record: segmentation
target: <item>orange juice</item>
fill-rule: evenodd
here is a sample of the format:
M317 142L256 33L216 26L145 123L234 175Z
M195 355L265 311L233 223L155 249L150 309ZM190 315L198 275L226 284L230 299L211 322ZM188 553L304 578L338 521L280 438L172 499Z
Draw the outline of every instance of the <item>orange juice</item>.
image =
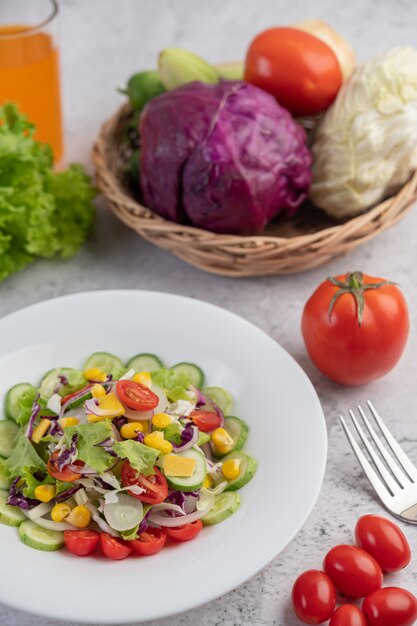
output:
M9 101L15 102L20 108L37 127L36 138L43 142L51 144L54 154L55 161L59 161L63 151L60 95L59 82L59 55L57 47L48 33L32 31L29 27L16 25L2 25L0 29L0 104Z

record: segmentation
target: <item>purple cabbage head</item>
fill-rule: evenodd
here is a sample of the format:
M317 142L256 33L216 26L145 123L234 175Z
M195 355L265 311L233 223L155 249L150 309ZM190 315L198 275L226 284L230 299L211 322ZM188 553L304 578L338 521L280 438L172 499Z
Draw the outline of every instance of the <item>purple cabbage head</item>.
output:
M250 234L260 232L270 220L284 210L289 216L293 215L306 196L311 180L312 156L306 144L306 133L286 109L280 106L273 97L257 87L242 81L223 81L217 84L192 82L152 99L144 109L140 122L141 148L140 176L143 198L146 205L164 218L177 222L191 224L217 233Z

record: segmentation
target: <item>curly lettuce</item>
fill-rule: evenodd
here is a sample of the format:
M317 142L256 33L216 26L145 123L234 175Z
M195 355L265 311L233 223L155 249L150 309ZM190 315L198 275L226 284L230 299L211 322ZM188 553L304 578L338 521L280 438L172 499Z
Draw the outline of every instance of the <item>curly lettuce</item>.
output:
M66 258L75 254L90 232L93 224L94 212L92 201L96 194L90 178L79 164L72 164L66 171L54 172L51 147L34 140L35 127L20 113L15 105L10 103L0 107L0 281L21 269L38 257L49 258L57 255Z

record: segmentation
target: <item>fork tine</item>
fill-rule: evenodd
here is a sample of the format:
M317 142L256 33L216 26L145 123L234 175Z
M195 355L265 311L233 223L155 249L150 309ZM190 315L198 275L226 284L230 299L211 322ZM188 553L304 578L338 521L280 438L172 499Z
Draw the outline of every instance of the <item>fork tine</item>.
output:
M385 461L388 467L401 487L403 488L409 484L409 478L400 465L396 462L383 443L365 414L362 408L358 404L358 409L373 441L377 447L381 455Z
M390 500L391 496L386 486L378 476L356 442L349 429L342 415L340 417L341 423L350 444L363 470L371 485L383 503L388 507L390 506Z
M374 418L390 447L396 458L413 483L417 482L417 467L411 462L409 458L387 428L371 402L369 400L367 403L372 413Z
M399 493L401 489L392 477L374 450L354 414L353 411L349 411L350 416L359 435L378 472L388 488L392 496Z

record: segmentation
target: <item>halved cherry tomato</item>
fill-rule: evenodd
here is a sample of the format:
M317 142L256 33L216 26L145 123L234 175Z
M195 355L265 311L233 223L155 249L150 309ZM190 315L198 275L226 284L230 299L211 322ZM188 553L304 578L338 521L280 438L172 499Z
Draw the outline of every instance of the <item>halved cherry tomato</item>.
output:
M68 531L67 529L64 533L64 540L66 548L72 553L81 556L90 555L96 548L100 539L100 533L91 530Z
M339 607L332 616L330 621L329 626L367 626L367 622L363 613L359 608L354 605L347 604Z
M388 587L378 590L367 597L363 602L362 609L366 617L368 626L411 626L417 619L417 598L410 592L404 589L393 587Z
M249 82L272 94L282 106L287 108L294 116L315 115L327 109L335 98L342 83L342 73L335 53L326 43L311 34L294 28L284 27L272 27L258 34L251 43L246 55L244 79Z
M77 391L67 395L62 398L61 403L62 405L66 403L76 396L78 396L81 392L86 391L91 388L93 387L93 383L89 383L89 384L82 388Z
M402 569L408 565L411 559L411 551L407 540L403 532L395 523L388 519L375 515L365 515L360 518L357 523L355 529L356 542L360 547L373 556L384 572L394 572Z
M298 618L305 623L310 624L319 624L328 620L331 616L334 610L336 602L336 594L334 586L331 580L324 572L317 570L307 570L298 577L293 586L292 593L292 602L294 610Z
M194 423L200 431L205 432L209 432L214 430L221 425L221 419L217 413L196 409L190 413L189 417Z
M383 574L381 568L375 559L369 554L360 548L350 545L337 545L330 550L326 555L324 561L324 570L334 584L337 590L350 597L355 598L365 597L380 588L383 582Z
M203 528L203 524L200 519L193 522L180 526L173 528L165 527L164 529L167 535L174 540L183 542L191 540L195 538Z
M149 527L147 530L139 535L138 539L129 542L136 554L143 556L152 555L162 550L166 542L167 535L164 529Z
M168 485L165 477L156 466L154 468L155 474L147 476L139 473L132 467L128 461L125 461L122 466L121 474L122 482L125 487L129 486L136 485L146 490L140 494L136 494L132 492L127 493L143 502L151 504L158 504L164 501L168 495Z
M59 451L55 451L50 457L47 463L47 470L50 476L58 480L65 482L73 482L78 479L83 475L72 470L67 466L61 470L57 469L56 460L59 455ZM76 460L72 465L80 466L80 468L85 465L83 461Z
M120 401L132 410L139 411L147 411L156 408L159 402L158 396L154 393L149 388L142 384L129 380L119 380L116 384L116 391Z
M108 558L115 560L120 560L125 558L129 556L132 551L132 548L123 543L119 540L106 533L101 533L100 537L101 547L104 555Z

